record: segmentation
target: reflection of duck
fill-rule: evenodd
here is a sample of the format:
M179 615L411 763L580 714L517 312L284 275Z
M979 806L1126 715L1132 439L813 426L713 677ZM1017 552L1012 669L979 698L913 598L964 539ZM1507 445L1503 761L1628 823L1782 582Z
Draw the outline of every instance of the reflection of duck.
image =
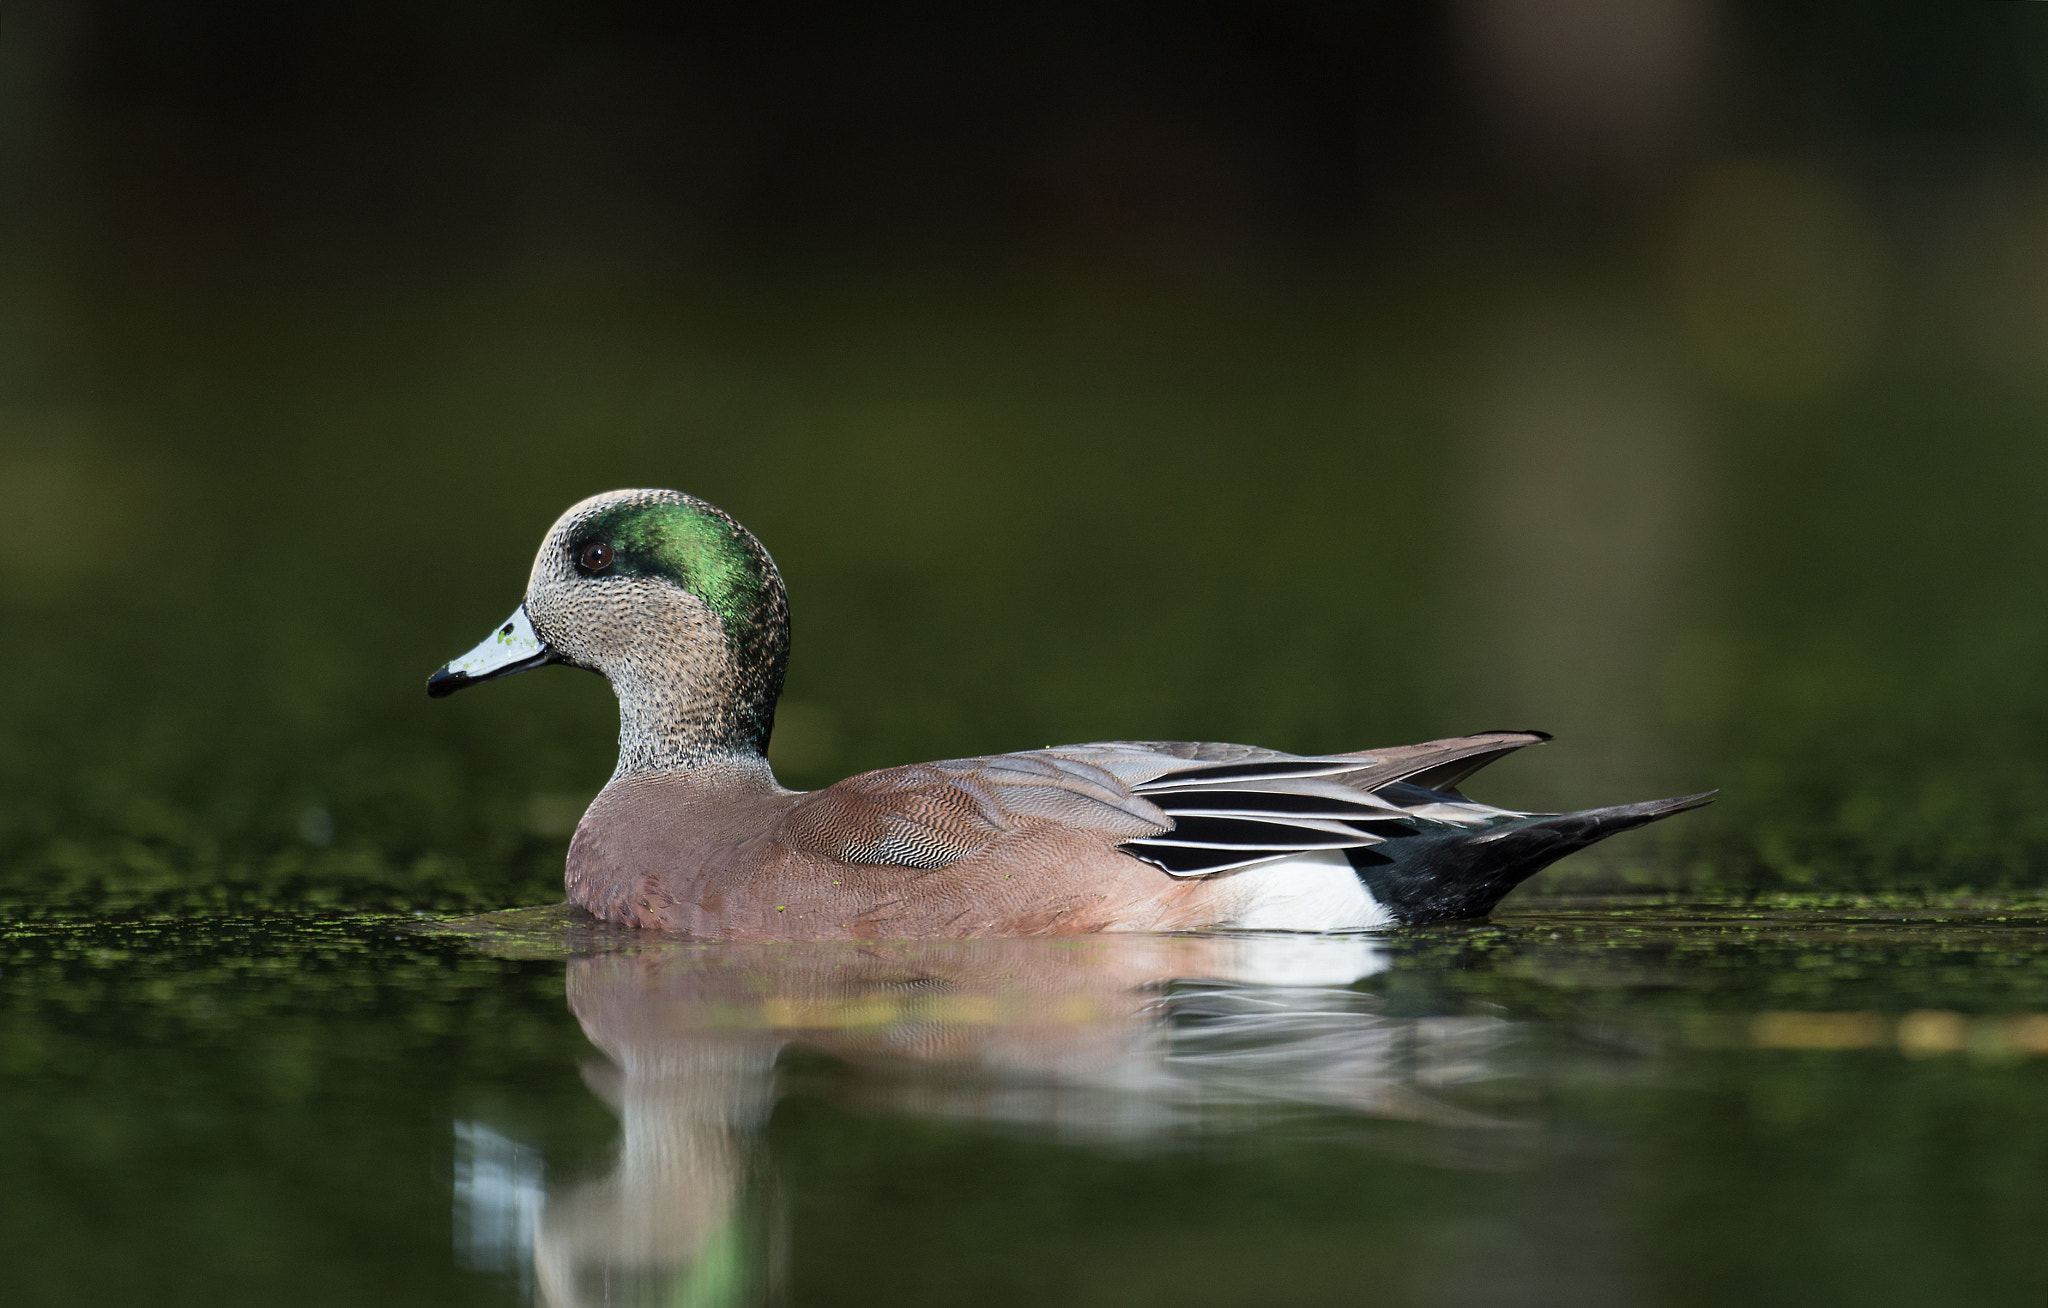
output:
M1386 966L1380 946L1359 937L1176 937L1125 935L1090 939L680 946L578 958L568 964L568 999L587 1036L608 1058L586 1077L621 1116L619 1161L610 1176L550 1194L538 1222L533 1258L543 1299L551 1304L751 1302L774 1280L781 1234L758 1136L774 1100L778 1052L797 1043L837 1059L833 1090L874 1111L964 1119L1078 1140L1167 1142L1186 1132L1266 1119L1289 1106L1456 1127L1498 1124L1436 1097L1441 1087L1494 1076L1511 1024L1496 1018L1392 1018L1351 983Z
M1306 758L1248 746L1114 741L868 772L807 795L781 789L765 757L788 654L788 607L781 576L753 535L712 505L673 491L623 491L591 498L565 512L540 547L523 603L497 633L429 679L432 695L557 661L602 672L619 696L621 727L618 769L578 825L566 873L570 900L613 922L736 940L1003 936L1218 927L1340 931L1483 915L1514 886L1558 858L1615 833L1706 802L1703 795L1551 816L1511 812L1469 802L1454 788L1490 760L1546 737L1534 732L1497 732L1392 749Z
M775 1048L764 1041L654 1038L607 1050L613 1062L586 1068L586 1082L620 1115L622 1136L617 1165L609 1176L551 1196L540 1213L534 1238L534 1271L542 1302L553 1305L662 1303L706 1308L752 1301L774 1281L776 1219L761 1209L774 1201L758 1136L772 1098Z

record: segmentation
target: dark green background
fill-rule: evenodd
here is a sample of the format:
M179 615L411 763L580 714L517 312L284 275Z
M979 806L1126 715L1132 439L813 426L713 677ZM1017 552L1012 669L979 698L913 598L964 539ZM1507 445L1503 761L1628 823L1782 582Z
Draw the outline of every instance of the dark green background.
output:
M731 509L775 552L796 609L784 774L799 786L894 762L1109 736L1225 738L1315 751L1530 724L1560 737L1480 786L1499 802L1571 807L1721 786L1720 805L1557 870L1550 883L1862 888L2034 886L2048 825L2044 492L2048 492L2047 40L2034 6L1707 5L1692 96L1648 146L1530 137L1468 9L1416 5L1082 6L968 14L908 7L708 9L70 4L11 5L0 49L7 118L0 335L0 875L9 898L88 905L301 901L452 908L553 897L565 820L609 771L613 717L601 684L558 670L432 705L419 683L510 611L538 536L570 500L621 484L680 486Z

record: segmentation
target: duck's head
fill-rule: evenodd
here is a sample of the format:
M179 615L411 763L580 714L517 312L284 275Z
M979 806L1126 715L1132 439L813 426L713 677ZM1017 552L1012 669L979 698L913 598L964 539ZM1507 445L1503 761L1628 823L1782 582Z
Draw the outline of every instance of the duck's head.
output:
M438 698L470 685L553 663L585 668L605 675L621 704L621 772L679 765L714 755L765 755L788 658L788 612L785 586L769 554L747 530L723 511L692 496L669 490L625 490L595 496L569 508L550 530L534 561L524 601L503 625L476 648L431 675L427 693Z

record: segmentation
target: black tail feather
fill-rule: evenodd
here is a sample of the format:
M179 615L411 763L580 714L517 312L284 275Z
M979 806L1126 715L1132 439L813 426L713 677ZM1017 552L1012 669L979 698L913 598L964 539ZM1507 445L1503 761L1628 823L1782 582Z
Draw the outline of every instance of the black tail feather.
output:
M1608 837L1711 802L1717 792L1711 792L1552 815L1534 815L1475 829L1419 832L1414 836L1348 852L1354 868L1372 895L1405 925L1484 916L1513 888L1555 861Z

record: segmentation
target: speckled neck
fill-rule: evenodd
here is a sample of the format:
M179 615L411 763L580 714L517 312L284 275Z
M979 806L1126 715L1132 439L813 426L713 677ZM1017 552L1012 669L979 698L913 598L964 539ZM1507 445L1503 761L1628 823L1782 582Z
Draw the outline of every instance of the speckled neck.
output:
M773 717L773 703L742 710L733 697L729 678L718 678L706 685L701 663L685 679L663 667L636 667L618 670L608 676L620 708L619 755L613 778L700 769L773 779L764 751L753 744L757 728L764 742Z

